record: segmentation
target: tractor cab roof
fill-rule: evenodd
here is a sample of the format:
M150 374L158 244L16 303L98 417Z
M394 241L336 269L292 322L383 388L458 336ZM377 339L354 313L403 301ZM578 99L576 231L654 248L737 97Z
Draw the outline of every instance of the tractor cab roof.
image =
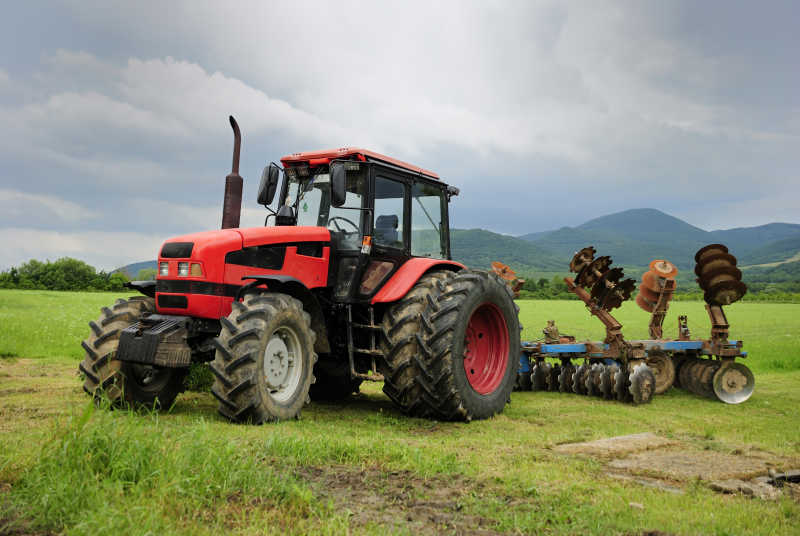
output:
M311 167L328 164L331 160L350 157L362 161L379 161L415 173L434 179L439 179L438 174L420 167L381 154L367 149L351 147L345 147L343 148L296 153L282 157L281 161L285 166L292 163L306 163Z

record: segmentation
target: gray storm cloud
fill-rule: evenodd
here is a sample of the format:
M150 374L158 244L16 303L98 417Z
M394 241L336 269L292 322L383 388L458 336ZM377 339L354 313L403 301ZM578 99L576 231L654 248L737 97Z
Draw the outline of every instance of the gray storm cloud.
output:
M349 145L367 146L435 170L463 191L453 207L454 225L518 234L578 224L588 218L628 208L656 207L706 229L800 220L795 201L800 193L800 72L795 68L800 7L792 3L670 2L563 3L559 2L313 3L104 3L101 7L65 2L10 7L0 26L0 120L6 133L0 141L0 268L28 260L72 255L107 268L152 257L162 237L219 226L222 184L230 158L229 113L237 116L244 133L242 172L246 179L244 224L260 225L264 217L253 201L260 167L288 152Z

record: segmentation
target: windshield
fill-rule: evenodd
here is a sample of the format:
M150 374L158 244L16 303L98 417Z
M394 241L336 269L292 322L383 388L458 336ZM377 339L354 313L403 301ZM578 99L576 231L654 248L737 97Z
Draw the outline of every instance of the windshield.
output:
M347 171L346 181L347 197L343 207L331 207L330 202L330 176L327 171L306 177L287 177L287 194L285 203L295 208L298 226L316 226L327 227L331 232L332 241L338 249L359 249L361 245L362 211L352 209L362 207L362 200L366 190L366 166L360 169Z

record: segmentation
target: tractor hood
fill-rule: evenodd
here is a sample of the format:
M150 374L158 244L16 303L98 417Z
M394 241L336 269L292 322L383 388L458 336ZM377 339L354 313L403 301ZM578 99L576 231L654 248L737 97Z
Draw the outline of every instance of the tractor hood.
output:
M323 227L303 227L277 226L274 227L235 228L194 233L171 238L164 243L160 257L175 258L195 258L207 256L215 252L226 253L234 250L261 245L308 242L330 242L330 231ZM175 249L178 244L184 245L184 253L176 256L168 252Z

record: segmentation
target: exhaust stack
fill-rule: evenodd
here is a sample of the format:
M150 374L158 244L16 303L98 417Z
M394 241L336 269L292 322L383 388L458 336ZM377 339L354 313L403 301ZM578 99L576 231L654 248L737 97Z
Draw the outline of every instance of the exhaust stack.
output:
M239 165L241 138L239 126L233 116L229 116L229 120L234 133L234 145L232 166L232 170L230 174L226 176L223 206L222 223L221 229L234 228L238 228L240 223L240 218L243 184L243 180L239 173Z

